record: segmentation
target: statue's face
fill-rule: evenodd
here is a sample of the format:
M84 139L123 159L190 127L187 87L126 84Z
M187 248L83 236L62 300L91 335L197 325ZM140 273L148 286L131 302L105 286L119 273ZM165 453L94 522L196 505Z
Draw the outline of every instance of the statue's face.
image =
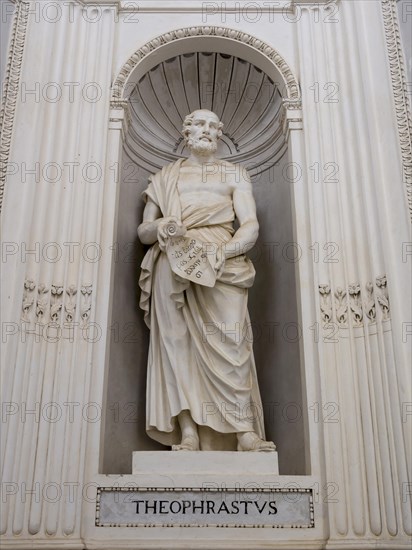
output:
M188 128L188 134L187 143L189 148L200 154L207 154L216 151L218 138L220 134L219 123L219 118L213 112L205 110L200 110L195 112L192 124Z

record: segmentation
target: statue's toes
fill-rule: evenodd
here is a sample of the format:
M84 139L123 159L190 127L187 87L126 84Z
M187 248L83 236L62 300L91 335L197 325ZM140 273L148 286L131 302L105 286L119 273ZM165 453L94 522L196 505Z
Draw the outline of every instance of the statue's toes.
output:
M182 443L182 445L172 445L172 451L195 451L197 450L193 448L193 445L191 445L188 443Z
M172 445L172 451L190 451L194 449L189 445L181 444L177 444L179 445Z
M199 450L199 443L197 439L189 436L184 439L181 444L173 445L172 446L172 451L195 451Z
M276 448L275 444L271 441L266 441L258 437L257 433L247 433L243 438L238 441L238 450L241 451L266 452L275 452Z
M267 452L272 452L276 451L276 447L274 443L272 442L262 442L262 445L260 445L255 449L256 451Z

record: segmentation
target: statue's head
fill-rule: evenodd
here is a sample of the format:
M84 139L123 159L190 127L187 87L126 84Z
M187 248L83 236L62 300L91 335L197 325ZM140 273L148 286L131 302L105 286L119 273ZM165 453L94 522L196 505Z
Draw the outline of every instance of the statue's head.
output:
M211 111L205 109L201 109L193 112L185 117L183 124L183 128L182 133L185 139L187 146L196 153L208 155L216 151L217 147L217 142L222 134L223 123L219 119L217 115Z

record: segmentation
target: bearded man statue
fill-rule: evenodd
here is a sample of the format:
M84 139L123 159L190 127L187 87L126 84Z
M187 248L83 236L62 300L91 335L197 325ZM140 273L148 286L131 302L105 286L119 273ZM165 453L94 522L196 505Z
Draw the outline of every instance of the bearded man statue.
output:
M244 255L256 242L259 229L250 179L243 167L215 158L217 145L223 125L215 113L202 109L192 113L184 119L183 133L190 155L166 166L151 178L143 195L146 202L142 222L137 231L141 242L150 246L141 265L140 285L141 291L140 307L145 311L145 321L150 329L150 345L148 358L146 428L149 436L176 451L221 450L254 451L275 451L275 444L265 440L262 405L257 380L247 305L248 289L254 283L255 271L251 261ZM233 228L237 219L238 229Z

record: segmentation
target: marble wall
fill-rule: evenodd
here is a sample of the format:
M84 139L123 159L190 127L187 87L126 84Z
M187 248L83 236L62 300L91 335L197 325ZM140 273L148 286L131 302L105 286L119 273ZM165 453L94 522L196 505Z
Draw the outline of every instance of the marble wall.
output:
M211 548L394 549L409 548L412 527L410 508L411 433L410 416L410 306L412 182L411 119L407 70L395 0L322 1L296 0L240 6L231 0L207 5L191 0L142 0L138 3L116 0L53 2L17 0L7 61L0 138L3 253L2 264L2 384L4 429L1 444L3 487L0 528L5 548L125 549L130 548ZM286 321L296 315L303 331L298 349L276 340L277 361L270 362L262 347L255 348L264 385L273 383L273 399L286 392L303 407L308 422L274 424L279 445L292 432L297 440L280 451L281 471L298 474L258 480L314 490L314 527L310 529L243 529L199 528L159 529L96 527L96 488L145 482L161 488L166 482L156 475L147 480L101 473L112 469L107 449L125 441L109 421L116 410L105 409L110 387L132 392L136 376L142 387L145 373L134 371L134 365L145 358L145 342L136 358L129 347L114 345L111 349L126 376L120 378L110 362L110 343L119 306L124 305L124 322L135 322L137 267L123 260L133 247L117 252L115 241L134 242L139 213L137 188L131 184L122 194L119 169L131 119L126 105L130 92L145 73L171 57L197 51L239 56L282 84L283 130L290 160L298 163L303 175L288 188L256 183L256 196L270 241L296 240L303 254L294 267L280 260L259 270L263 285L272 271L277 282L270 307ZM251 294L251 311L261 311L264 294L257 286ZM273 206L263 205L263 194L274 191L276 219L269 225ZM143 439L143 429L124 422L122 428ZM125 450L117 467L130 471ZM167 482L187 486L187 477L175 477ZM291 456L300 453L303 432L305 459ZM291 217L281 207L290 201ZM256 481L257 475L239 480L243 483ZM192 477L190 482L200 484L204 478Z

